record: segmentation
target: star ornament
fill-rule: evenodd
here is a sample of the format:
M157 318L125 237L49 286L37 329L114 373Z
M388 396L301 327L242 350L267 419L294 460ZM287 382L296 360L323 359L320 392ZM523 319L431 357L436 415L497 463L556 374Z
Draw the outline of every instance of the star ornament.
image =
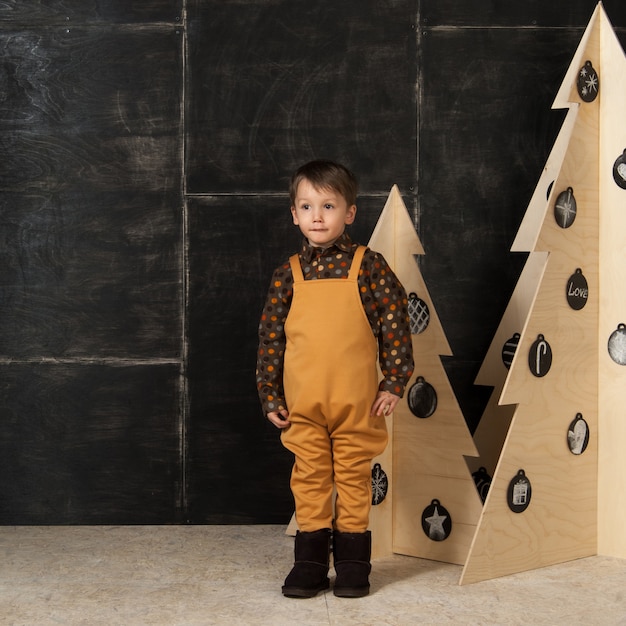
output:
M435 505L434 515L426 518L426 522L430 525L429 532L429 537L436 539L440 539L444 538L445 534L443 523L449 517L445 515L440 515L436 506Z
M443 541L450 535L452 524L450 514L441 504L438 500L433 500L430 506L426 507L422 515L422 527L426 535L433 541Z

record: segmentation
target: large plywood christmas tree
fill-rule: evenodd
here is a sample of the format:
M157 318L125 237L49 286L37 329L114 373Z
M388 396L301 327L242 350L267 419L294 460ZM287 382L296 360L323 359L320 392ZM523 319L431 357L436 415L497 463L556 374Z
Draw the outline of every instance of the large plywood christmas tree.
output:
M455 563L464 563L481 510L481 502L464 457L478 455L439 356L450 354L449 346L416 260L424 251L397 186L394 185L370 241L370 247L382 253L404 286L409 296L413 346L416 368L403 399L396 407L391 424L392 439L381 466L388 470L392 508L386 509L384 525L393 528L392 533L377 533L393 539L393 552ZM383 513L374 506L372 513L372 527L381 520Z
M597 5L554 103L554 108L570 108L558 140L560 167L541 213L535 204L515 243L532 252L528 262L540 264L533 272L540 277L534 288L528 287L531 303L503 389L499 404L516 406L460 583L468 583L600 553L626 557L626 461L622 451L626 435L622 398L626 385L626 211L626 124L622 116L626 108L626 60L601 4Z

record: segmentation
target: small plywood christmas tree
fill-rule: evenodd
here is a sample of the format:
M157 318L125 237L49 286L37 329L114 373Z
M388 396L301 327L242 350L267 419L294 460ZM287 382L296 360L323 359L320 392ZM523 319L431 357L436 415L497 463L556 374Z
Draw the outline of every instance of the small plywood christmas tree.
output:
M414 255L423 254L423 250L398 189L394 184L379 218L368 245L383 256L408 292L406 279L419 272ZM385 453L373 460L372 475L372 486L373 496L370 517L370 528L372 532L372 559L393 555L393 500L395 496L395 485L393 465L394 451L394 416L392 414L386 417L389 440Z
M547 253L538 284L532 289L530 307L499 402L516 406L460 583L467 583L601 553L626 557L624 530L626 519L626 464L622 450L626 435L622 398L626 384L626 290L626 163L620 172L621 161L626 162L626 124L622 118L626 105L626 60L601 4L597 5L554 103L554 108L570 108L558 140L561 164L542 214L531 211L515 242L533 253Z
M393 413L392 443L385 454L392 455L393 467L390 474L393 514L387 508L385 524L393 523L393 552L455 563L464 563L481 509L481 503L464 456L476 456L476 449L439 357L450 354L449 346L415 258L424 252L398 188L394 185L370 241L370 247L382 253L408 292L412 327L412 340L416 367L404 397ZM373 523L379 514L374 506L372 517ZM382 467L390 468L388 455Z

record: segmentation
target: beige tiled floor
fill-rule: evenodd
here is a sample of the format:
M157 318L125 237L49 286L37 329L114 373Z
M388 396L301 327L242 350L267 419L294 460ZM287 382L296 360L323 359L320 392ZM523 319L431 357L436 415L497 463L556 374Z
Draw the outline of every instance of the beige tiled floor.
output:
M463 587L458 586L461 567L397 555L374 562L371 596L356 600L334 598L331 591L309 600L286 599L279 589L291 564L293 539L284 535L284 526L143 526L139 527L0 527L0 624L43 626L54 624L95 626L176 625L342 625L393 626L416 625L562 625L584 624L601 626L626 624L626 560L595 557Z

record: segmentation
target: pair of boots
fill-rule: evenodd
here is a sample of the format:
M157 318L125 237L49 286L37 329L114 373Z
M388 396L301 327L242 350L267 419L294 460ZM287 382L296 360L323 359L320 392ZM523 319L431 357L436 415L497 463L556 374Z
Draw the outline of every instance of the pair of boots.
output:
M332 535L333 544L334 566L337 574L334 586L334 596L355 598L368 595L370 586L368 577L371 570L371 532L353 533L336 531L332 534L330 529L323 529L312 532L297 532L295 539L295 563L282 588L283 595L295 598L310 598L329 588L330 582L328 578L329 558Z

